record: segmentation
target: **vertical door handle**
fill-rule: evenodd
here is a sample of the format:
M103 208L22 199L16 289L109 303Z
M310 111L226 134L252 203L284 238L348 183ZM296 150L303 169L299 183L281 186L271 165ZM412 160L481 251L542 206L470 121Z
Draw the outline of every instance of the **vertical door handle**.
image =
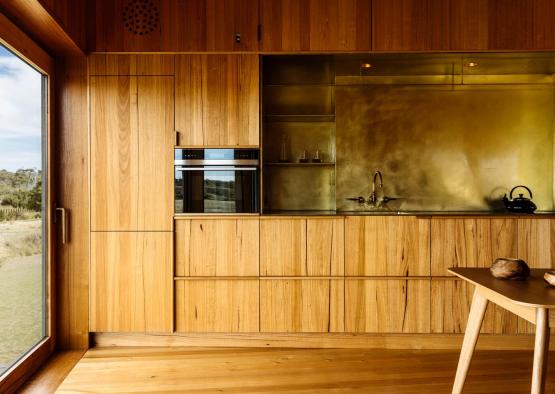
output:
M62 240L62 244L66 244L68 241L68 230L67 223L68 225L67 214L66 209L62 207L55 207L56 213L60 212L61 214L61 224Z

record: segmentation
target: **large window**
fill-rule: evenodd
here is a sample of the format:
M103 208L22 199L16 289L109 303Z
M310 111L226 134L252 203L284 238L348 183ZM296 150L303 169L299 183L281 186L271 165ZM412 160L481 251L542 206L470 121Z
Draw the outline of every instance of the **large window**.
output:
M46 232L44 207L45 203L45 164L46 107L45 103L47 78L0 44L0 376L42 340L47 334L46 250L44 241Z

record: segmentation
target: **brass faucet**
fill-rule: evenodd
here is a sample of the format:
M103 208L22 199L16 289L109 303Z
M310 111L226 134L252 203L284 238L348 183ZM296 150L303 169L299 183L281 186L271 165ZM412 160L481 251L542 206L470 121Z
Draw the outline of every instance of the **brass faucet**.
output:
M378 203L378 199L376 191L376 182L379 176L379 185L378 183L379 188L383 191L383 178L382 173L378 170L376 170L373 176L372 187L372 193L369 199L369 203L375 205Z

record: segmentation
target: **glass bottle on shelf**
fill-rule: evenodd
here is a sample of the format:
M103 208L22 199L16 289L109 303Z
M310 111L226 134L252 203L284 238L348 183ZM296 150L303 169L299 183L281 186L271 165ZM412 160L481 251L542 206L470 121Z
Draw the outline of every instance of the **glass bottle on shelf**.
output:
M282 137L280 153L279 162L281 163L285 163L289 162L288 142L287 136L283 135Z
M315 152L313 159L312 157L312 162L315 163L321 163L322 161L320 156L320 152L318 148L318 146Z
M308 163L307 152L308 151L304 150L303 151L300 157L299 158L299 163Z

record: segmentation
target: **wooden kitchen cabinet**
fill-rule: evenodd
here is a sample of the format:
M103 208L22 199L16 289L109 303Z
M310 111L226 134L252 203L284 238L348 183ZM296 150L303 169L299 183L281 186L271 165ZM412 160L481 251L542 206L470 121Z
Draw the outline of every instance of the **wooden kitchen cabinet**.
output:
M431 305L431 332L449 334L465 332L468 317L474 291L474 287L467 282L452 278L432 279L431 286L431 294L434 301ZM492 334L502 334L509 335L534 333L534 326L523 319L508 311L492 303L489 303L486 312L481 329L481 333Z
M452 218L454 219L434 218L431 222L431 270L433 276L448 276L447 269L451 267L489 267L497 257L518 257L518 249L517 220L504 218L464 219Z
M430 333L430 279L410 279L406 280L388 279L370 279L366 280L352 279L345 279L345 331L360 333Z
M173 76L95 76L90 78L91 159L91 231L172 231L173 207L173 147L175 139L173 124L174 120Z
M180 145L185 146L259 146L259 64L257 55L178 55L176 59L176 90L175 99L176 117L175 121Z
M526 261L531 268L555 268L555 219L539 218L518 218L518 225L517 257Z
M550 0L451 0L451 50L542 50L555 48L555 27L553 23L555 16L555 3Z
M374 51L413 51L436 50L448 50L450 45L450 0L372 0L372 35Z
M261 49L266 52L295 51L371 51L371 0L261 0L260 7L262 32L261 39Z
M259 276L259 218L249 218L241 219L231 218L229 219L179 219L175 221L175 255L176 275L185 277L192 276Z
M275 219L260 219L260 256L261 276L342 276L344 271L344 218L277 218Z
M328 332L344 332L344 280L313 280L309 279L297 280L272 280L260 280L260 332L283 332L292 333L315 332L323 333Z
M90 285L90 332L171 332L173 328L173 316L172 233L166 232L92 232L91 237Z
M91 41L92 51L101 52L207 52L258 51L258 0L153 0L146 5L150 11L146 29L134 32L122 17L129 2L125 0L95 0L96 25Z
M350 216L345 219L345 275L350 276L426 276L430 275L430 220L426 218L390 216Z
M258 280L176 280L176 332L222 332L226 333L249 332L253 333L259 331L259 285Z

